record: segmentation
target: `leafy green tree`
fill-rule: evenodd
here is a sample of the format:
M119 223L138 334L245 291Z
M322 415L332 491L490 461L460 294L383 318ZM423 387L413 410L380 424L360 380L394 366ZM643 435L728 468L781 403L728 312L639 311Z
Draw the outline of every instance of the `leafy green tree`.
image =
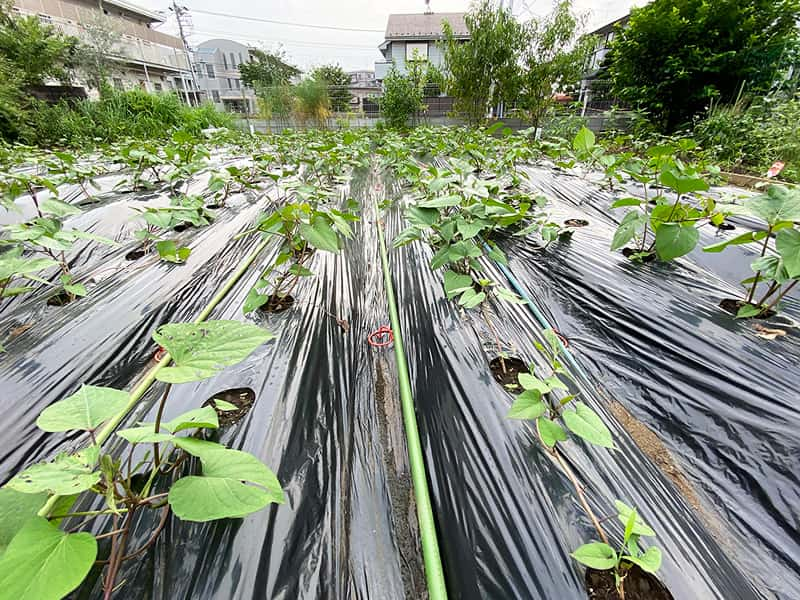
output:
M578 85L586 69L591 54L595 46L595 39L591 37L576 38L583 23L572 11L571 0L562 0L555 7L553 12L544 19L531 21L528 25L528 45L525 56L525 69L522 77L520 103L523 114L537 128L546 114L554 105L554 91L568 91Z
M328 94L332 110L336 112L344 112L348 110L351 97L349 90L347 89L350 84L350 76L346 73L342 67L337 64L319 66L310 72L310 76L314 79L328 85Z
M257 91L261 88L288 83L292 78L300 74L300 70L287 62L282 52L270 53L252 47L249 51L250 60L239 65L242 81L247 85Z
M421 63L410 62L409 66L410 70L408 75L403 74L393 65L383 82L383 94L379 100L382 117L391 128L404 128L414 116L424 108L422 102L424 81L425 83L424 73Z
M330 99L328 93L328 89L326 84L313 78L309 77L304 79L293 88L295 100L295 116L303 123L310 120L318 126L323 127L327 118L330 116Z
M72 79L75 63L74 56L79 43L77 38L63 34L50 25L42 24L36 16L16 17L4 4L0 4L0 54L17 73L22 86L42 85L50 78L68 84Z
M464 113L471 123L482 121L490 106L514 101L518 95L522 78L522 70L519 59L528 47L529 34L526 27L517 21L509 10L495 7L490 0L484 0L467 14L465 19L471 39L464 41L455 38L449 23L443 23L445 61L448 71L446 91L455 98L455 110Z
M725 103L733 102L743 87L754 95L768 90L796 56L798 41L797 23L800 18L800 0L655 0L644 7L632 10L628 27L619 30L607 58L613 89L620 99L648 111L656 124L664 131L674 131L706 108L712 99Z

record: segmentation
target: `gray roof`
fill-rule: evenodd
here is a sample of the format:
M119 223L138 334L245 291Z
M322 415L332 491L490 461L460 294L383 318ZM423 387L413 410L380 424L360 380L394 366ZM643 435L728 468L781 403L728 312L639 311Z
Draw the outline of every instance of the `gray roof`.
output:
M465 13L428 13L406 14L390 14L387 25L385 36L385 40L420 39L438 39L443 37L442 28L442 22L447 21L451 25L454 36L461 38L469 38L469 33L465 21Z

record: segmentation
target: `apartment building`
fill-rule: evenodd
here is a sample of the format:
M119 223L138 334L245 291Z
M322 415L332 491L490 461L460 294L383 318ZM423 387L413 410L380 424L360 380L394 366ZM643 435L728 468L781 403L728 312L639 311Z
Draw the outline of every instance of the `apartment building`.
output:
M175 90L188 102L196 103L202 98L192 82L189 59L180 38L157 31L152 27L164 21L164 16L123 0L25 0L14 0L14 10L22 14L37 15L42 22L50 24L75 37L90 43L92 29L100 27L116 32L117 39L110 54L115 64L111 77L113 85L120 89L130 89L136 87L152 92ZM80 81L87 89L90 96L96 96L99 91L90 89L87 81Z
M253 114L257 111L256 96L253 90L242 83L239 65L249 60L249 50L247 46L234 41L223 39L212 39L197 45L193 51L195 74L198 85L206 100L213 102L218 109L232 112Z

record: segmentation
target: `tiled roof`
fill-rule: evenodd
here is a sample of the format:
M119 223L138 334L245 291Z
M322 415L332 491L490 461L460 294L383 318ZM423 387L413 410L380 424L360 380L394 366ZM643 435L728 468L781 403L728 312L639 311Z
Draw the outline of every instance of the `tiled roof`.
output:
M419 13L415 14L389 14L385 37L386 40L399 39L433 39L442 37L442 22L447 21L451 26L455 37L470 37L464 18L466 13Z

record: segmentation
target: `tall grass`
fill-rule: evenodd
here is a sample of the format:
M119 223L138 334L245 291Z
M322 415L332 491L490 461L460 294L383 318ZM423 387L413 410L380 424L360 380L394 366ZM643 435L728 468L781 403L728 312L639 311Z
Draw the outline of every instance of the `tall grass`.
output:
M230 115L217 111L211 103L192 108L185 104L173 93L153 94L140 90L123 91L105 90L98 101L85 100L73 102L62 101L54 106L36 101L31 110L25 140L29 143L39 145L73 146L96 142L110 142L127 137L156 139L168 137L176 129L186 130L196 135L204 128L230 126L232 122Z

